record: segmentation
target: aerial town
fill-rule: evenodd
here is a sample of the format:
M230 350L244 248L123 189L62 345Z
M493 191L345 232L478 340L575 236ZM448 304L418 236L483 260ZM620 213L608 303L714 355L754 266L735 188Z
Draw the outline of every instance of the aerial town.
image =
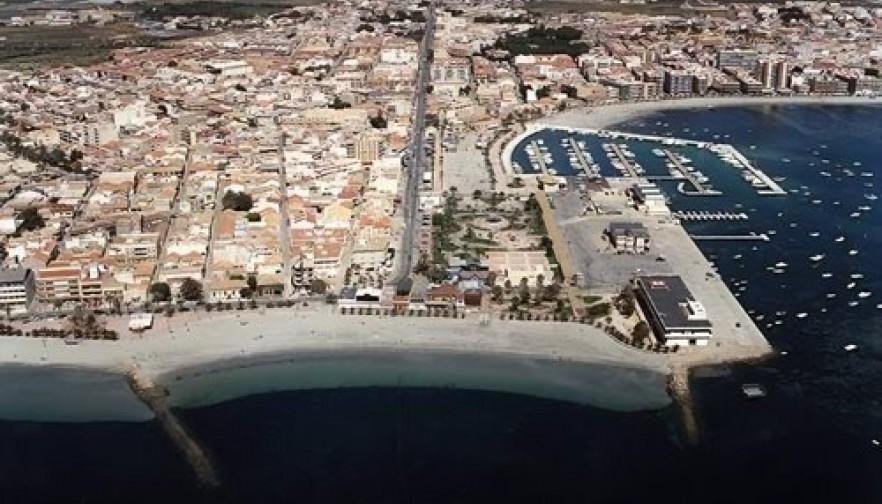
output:
M525 124L577 110L590 114L612 104L706 97L856 96L870 98L882 93L882 56L877 43L882 10L820 2L683 6L677 14L658 16L622 12L534 11L519 1L408 3L369 0L286 8L233 25L217 16L171 15L151 28L172 31L187 27L195 34L148 47L117 47L100 63L0 69L0 305L0 316L14 320L43 320L79 312L126 316L249 305L279 307L308 302L336 304L341 313L366 310L541 320L586 319L628 342L645 346L706 345L713 328L738 327L732 338L749 338L740 312L708 322L705 312L720 313L719 303L740 310L723 282L707 283L709 273L670 253L689 240L691 256L702 258L652 186L616 177L604 181L577 140L560 137L574 164L586 165L579 177L557 174L546 166L552 158L537 139L520 155L513 143L533 130ZM88 10L43 10L4 19L5 26L107 25L131 16L108 4ZM700 190L703 178L681 166L689 162L670 150L656 150ZM758 171L745 177L761 190L776 192L776 183ZM626 149L612 144L602 149L631 171ZM678 302L686 315L661 320L652 313L677 311Z

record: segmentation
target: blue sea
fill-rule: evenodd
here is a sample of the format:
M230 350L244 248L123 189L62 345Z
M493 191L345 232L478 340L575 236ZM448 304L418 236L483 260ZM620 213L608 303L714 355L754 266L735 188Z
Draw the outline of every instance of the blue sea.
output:
M171 387L181 420L205 448L221 473L222 487L212 492L199 487L187 464L153 421L142 421L143 411L119 396L120 382L112 377L87 377L76 371L0 370L0 441L0 503L209 502L325 502L368 503L574 502L769 503L795 502L882 503L882 449L871 441L882 439L882 276L875 259L882 236L880 209L866 196L874 194L882 142L881 108L866 107L768 106L670 111L628 122L616 129L732 143L768 174L782 178L787 197L759 196L730 166L690 155L723 196L698 198L680 195L672 185L661 182L676 210L740 210L750 215L747 221L688 224L695 234L732 234L774 231L769 242L700 242L701 247L756 319L780 355L763 363L696 370L692 383L702 435L698 446L685 444L675 409L657 405L647 410L611 408L606 401L568 400L536 386L544 377L561 385L569 374L613 394L616 381L601 379L619 371L601 368L547 370L525 362L532 385L500 386L496 363L472 359L383 364L384 386L353 380L345 387L285 391L257 385L258 395L242 395L249 377L241 370L183 379ZM334 365L346 377L380 372L365 361L339 360L321 368L325 376ZM82 402L100 421L74 414L80 397L121 402L119 419L91 402ZM745 382L763 382L770 395L752 403L741 398L739 385ZM448 370L450 384L437 371L421 382L419 369L434 367ZM39 373L52 373L61 390ZM267 381L282 371L274 370L263 375ZM491 390L479 390L482 375Z

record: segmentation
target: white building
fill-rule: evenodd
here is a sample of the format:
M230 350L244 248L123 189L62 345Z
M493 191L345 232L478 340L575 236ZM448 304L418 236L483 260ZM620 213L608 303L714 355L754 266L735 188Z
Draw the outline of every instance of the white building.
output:
M16 269L0 270L0 315L17 315L27 313L28 307L34 296L34 276L30 269L22 268Z

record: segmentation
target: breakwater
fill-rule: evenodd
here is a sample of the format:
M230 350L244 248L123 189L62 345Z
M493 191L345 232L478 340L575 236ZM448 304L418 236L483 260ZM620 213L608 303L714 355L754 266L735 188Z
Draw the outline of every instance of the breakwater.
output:
M202 448L173 412L168 401L168 393L166 389L153 383L150 379L138 374L135 370L126 375L127 382L133 393L154 413L159 424L169 438L183 454L196 475L201 484L210 489L217 489L220 485L219 476L210 459Z

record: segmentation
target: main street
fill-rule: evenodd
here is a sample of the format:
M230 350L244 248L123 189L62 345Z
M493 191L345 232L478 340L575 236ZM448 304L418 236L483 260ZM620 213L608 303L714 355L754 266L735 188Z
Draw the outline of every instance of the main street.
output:
M427 9L425 32L419 48L419 64L415 82L414 111L410 145L405 159L407 167L405 174L406 181L401 203L402 207L403 227L401 231L401 239L396 255L394 268L387 280L387 285L395 286L410 276L414 255L419 253L415 238L419 220L419 187L422 181L422 175L426 165L424 144L426 97L430 74L430 53L434 40L435 18L435 5L430 2Z

